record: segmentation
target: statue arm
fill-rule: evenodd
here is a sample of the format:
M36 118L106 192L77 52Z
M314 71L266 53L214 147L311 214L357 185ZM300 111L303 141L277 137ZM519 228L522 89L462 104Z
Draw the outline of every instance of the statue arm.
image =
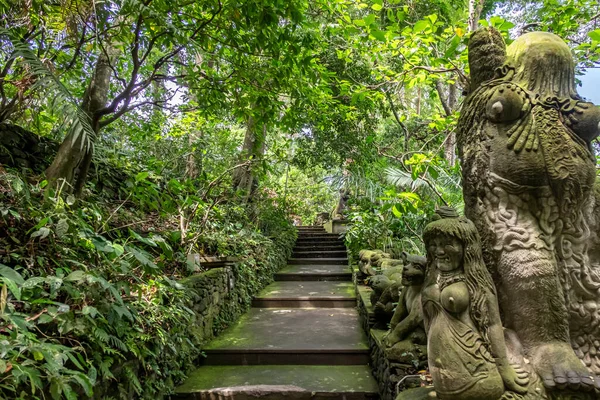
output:
M489 325L488 334L490 342L490 349L493 357L502 363L508 363L503 329L499 312L496 296L490 293L487 296L487 304L489 320Z
M490 342L490 350L497 366L499 372L507 389L523 394L527 392L527 386L529 382L528 375L518 374L510 364L508 359L504 335L504 331L502 325L497 300L495 294L489 293L487 297L488 314L490 319L488 334Z
M398 340L402 340L420 326L423 322L423 317L420 305L421 300L420 295L412 301L411 309L408 313L405 306L406 314L407 314L393 329L393 334Z
M391 329L393 330L399 322L403 320L408 314L408 310L405 304L406 291L409 289L405 288L400 295L398 304L391 320L390 325Z

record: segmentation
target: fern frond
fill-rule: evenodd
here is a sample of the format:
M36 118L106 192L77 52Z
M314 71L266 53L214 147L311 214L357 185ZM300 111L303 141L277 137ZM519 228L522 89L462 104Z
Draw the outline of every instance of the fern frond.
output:
M95 328L93 332L95 337L100 341L104 343L107 343L109 339L109 336L107 332L101 328L97 327L98 328Z

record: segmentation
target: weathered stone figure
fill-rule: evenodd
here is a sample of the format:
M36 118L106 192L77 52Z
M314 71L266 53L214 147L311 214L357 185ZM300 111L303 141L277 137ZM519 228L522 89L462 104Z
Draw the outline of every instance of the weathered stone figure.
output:
M501 398L507 390L523 394L527 392L528 374L522 370L516 371L509 363L497 301L495 286L483 260L479 236L473 223L465 218L456 215L431 222L425 229L424 234L428 265L422 296L423 312L428 341L427 346L429 366L437 397L444 400L496 400Z
M340 189L339 193L340 197L337 205L332 214L332 219L345 219L346 214L348 210L347 209L347 203L350 197L350 193L348 189Z
M370 250L364 249L359 252L359 269L363 274L368 276L372 276L376 275L376 270L375 272L374 266L378 263L380 259L390 259L390 253L385 253L381 250Z
M458 127L458 145L462 166L466 216L474 222L482 238L485 263L493 275L498 295L512 361L529 360L547 388L588 390L598 383L587 367L600 374L600 360L596 345L600 339L600 268L591 266L587 255L594 202L592 193L596 174L594 157L590 150L590 141L598 135L599 108L579 98L574 85L574 63L568 46L555 34L538 32L522 35L506 49L499 33L489 28L474 33L469 45L469 60L471 72L471 91L464 104Z
M399 297L397 305L390 323L390 330L385 337L384 342L387 347L391 347L403 340L418 330L423 331L423 313L421 303L421 291L425 275L425 263L409 262L404 266L401 283L402 287ZM415 335L420 339L421 334Z

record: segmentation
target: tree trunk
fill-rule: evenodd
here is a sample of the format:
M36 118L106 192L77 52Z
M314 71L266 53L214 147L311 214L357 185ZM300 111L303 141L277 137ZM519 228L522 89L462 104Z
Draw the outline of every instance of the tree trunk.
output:
M450 166L453 166L456 160L456 156L455 152L456 146L456 137L455 130L452 130L449 134L444 145L444 150L445 158ZM454 84L449 84L448 95L446 103L451 114L456 110L457 104L457 88L456 83L452 83Z
M196 131L188 136L190 151L186 158L186 165L185 174L186 178L195 179L201 175L203 167L202 149L197 146L194 146L194 142L202 138L202 131Z
M449 103L449 95L447 99L444 86L442 83L442 81L438 79L436 82L436 90L441 103L445 113L447 117L451 115L453 111L450 106Z
M81 108L88 117L94 133L93 137L85 138L85 132L70 131L60 146L52 164L46 169L46 175L51 187L60 187L63 182L67 185L64 189L79 196L83 190L93 155L94 141L100 129L100 119L96 113L106 105L110 84L111 68L108 54L102 53L99 57L90 83L85 92Z
M258 128L254 117L249 117L243 147L240 156L240 163L248 161L253 161L259 159L264 155L266 140L266 124L262 123L262 129ZM243 202L248 202L254 194L258 186L258 179L256 175L256 165L251 164L235 169L233 173L233 182L234 188L242 193Z
M469 13L468 24L469 32L474 32L478 26L478 22L480 18L483 7L484 0L469 0Z

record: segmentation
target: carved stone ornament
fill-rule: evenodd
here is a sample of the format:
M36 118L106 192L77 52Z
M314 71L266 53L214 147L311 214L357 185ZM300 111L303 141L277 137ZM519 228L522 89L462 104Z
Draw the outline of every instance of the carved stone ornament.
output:
M483 259L493 278L497 292L510 362L523 366L532 373L528 393L523 398L593 399L600 383L596 376L600 371L600 266L598 262L598 225L594 214L596 167L590 143L599 133L600 109L580 97L575 90L573 57L567 45L556 35L543 32L526 33L507 47L497 31L487 28L474 33L469 44L469 60L471 72L471 91L464 103L457 129L457 143L462 166L465 214L475 225L483 242Z

